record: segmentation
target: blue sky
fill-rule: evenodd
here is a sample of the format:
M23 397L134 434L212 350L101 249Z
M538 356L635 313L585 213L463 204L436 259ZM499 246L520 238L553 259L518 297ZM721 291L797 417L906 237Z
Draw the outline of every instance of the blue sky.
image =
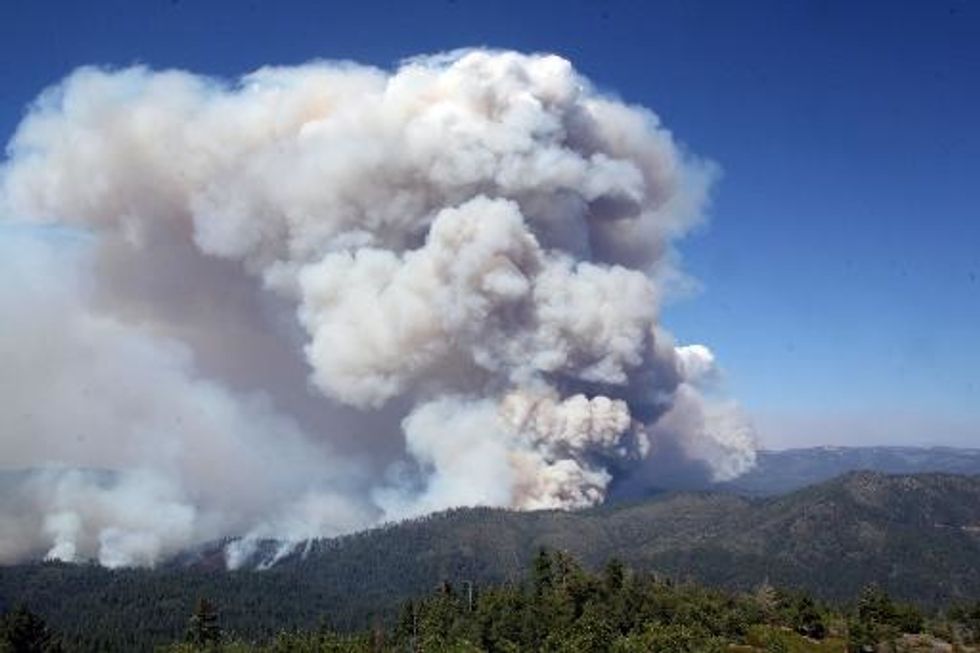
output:
M405 56L476 45L560 53L603 88L655 110L690 149L719 163L725 174L716 189L711 225L681 245L686 267L704 286L699 294L669 306L664 321L686 341L709 343L727 371L728 389L750 410L767 445L888 443L980 445L980 95L980 2L645 2L641 1L477 2L463 0L416 3L245 1L58 2L7 0L0 8L0 133L6 142L29 100L79 64L150 64L230 77L268 63L295 64L312 58L345 58L388 67Z

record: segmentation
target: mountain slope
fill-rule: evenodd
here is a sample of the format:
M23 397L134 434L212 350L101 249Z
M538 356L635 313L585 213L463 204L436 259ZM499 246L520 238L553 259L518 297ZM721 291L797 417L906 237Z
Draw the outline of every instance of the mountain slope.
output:
M862 470L894 474L945 473L969 475L980 474L980 449L940 447L822 447L760 451L754 469L728 483L720 484L718 489L752 495L763 496L782 494L831 479L849 472Z
M980 595L980 478L948 475L888 476L872 473L857 473L782 497L752 500L731 495L704 493L667 495L637 504L573 513L550 512L524 513L483 509L453 511L417 521L336 540L314 543L304 556L296 554L281 560L279 570L296 569L329 583L357 560L370 559L366 566L384 592L397 591L410 578L423 585L443 577L495 580L517 577L530 555L541 546L564 549L594 566L615 555L634 567L746 589L766 579L778 585L806 587L827 599L853 597L865 584L877 581L899 595L928 602Z
M480 584L519 579L535 551L542 546L564 549L594 568L616 555L634 568L736 588L751 588L766 580L777 586L802 587L823 598L853 599L865 584L876 581L897 596L929 604L980 596L980 477L934 474L899 477L862 471L781 497L757 499L717 493L669 494L638 503L578 512L521 513L494 509L461 509L341 538L313 542L289 554L267 571L221 571L217 549L160 569L110 571L93 566L49 564L0 568L0 605L25 601L64 631L83 632L85 622L97 615L124 633L141 623L159 623L159 641L178 636L197 596L208 596L220 604L225 624L243 634L261 636L266 628L315 627L322 618L339 627L364 626L376 615L390 615L402 599L429 590L442 580Z

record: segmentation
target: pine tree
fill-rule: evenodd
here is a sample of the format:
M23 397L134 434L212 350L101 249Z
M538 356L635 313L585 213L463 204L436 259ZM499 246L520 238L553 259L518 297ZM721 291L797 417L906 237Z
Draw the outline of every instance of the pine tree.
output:
M891 622L895 609L891 599L888 594L876 585L871 584L865 587L862 591L857 607L859 620L869 624L887 624Z
M552 588L554 579L554 573L552 563L552 558L548 551L542 546L534 560L532 571L532 580L535 594L539 596Z
M622 561L614 557L606 565L604 572L604 583L607 590L610 594L618 593L623 587L626 572L625 567Z
M804 595L798 599L795 611L795 627L798 633L814 639L822 639L826 633L826 629L821 615L812 599L808 595Z
M201 648L214 646L220 643L222 634L218 619L218 614L214 605L208 599L200 598L197 603L195 610L189 621L186 640Z

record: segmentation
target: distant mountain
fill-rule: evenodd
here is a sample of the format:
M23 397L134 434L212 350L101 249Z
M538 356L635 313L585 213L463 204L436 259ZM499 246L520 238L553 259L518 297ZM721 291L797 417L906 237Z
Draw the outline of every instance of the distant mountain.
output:
M862 470L894 474L911 474L935 472L971 475L980 474L980 449L940 447L925 448L917 447L824 447L760 451L756 468L730 482L718 485L717 489L752 495L765 496L782 494L834 478L849 472Z
M267 571L223 571L220 548L181 558L168 567L155 570L109 570L89 565L39 564L0 568L0 604L27 603L65 632L83 632L88 619L99 617L124 634L151 620L160 626L152 636L162 641L178 636L196 597L207 596L220 604L225 624L243 634L261 636L268 628L315 627L322 618L339 627L363 626L376 616L390 616L403 599L428 591L443 580L481 584L520 579L529 560L540 547L564 549L594 568L616 555L633 568L738 589L749 589L767 580L776 586L805 588L826 599L852 599L867 583L878 583L897 596L931 605L980 596L980 477L937 474L892 476L862 471L780 497L756 498L712 492L664 494L645 501L577 512L518 512L488 508L460 509L336 539L314 541L289 550ZM283 553L279 542L261 544L252 564L268 561L272 552Z

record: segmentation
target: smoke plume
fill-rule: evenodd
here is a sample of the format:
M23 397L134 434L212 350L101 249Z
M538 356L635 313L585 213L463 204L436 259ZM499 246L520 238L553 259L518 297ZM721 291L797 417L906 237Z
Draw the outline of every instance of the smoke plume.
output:
M654 114L599 92L561 57L473 50L407 60L392 72L348 63L318 62L296 67L267 67L230 82L178 71L79 69L35 100L9 144L0 179L2 215L0 310L1 457L0 562L38 556L69 560L94 558L108 566L151 565L186 546L230 535L300 541L458 505L490 505L529 509L585 507L602 502L613 487L656 485L665 465L702 470L710 481L735 477L755 462L752 431L734 403L714 398L715 358L704 345L680 346L659 324L659 309L678 271L672 243L702 221L715 168L683 152ZM228 551L232 565L243 555L238 544Z

